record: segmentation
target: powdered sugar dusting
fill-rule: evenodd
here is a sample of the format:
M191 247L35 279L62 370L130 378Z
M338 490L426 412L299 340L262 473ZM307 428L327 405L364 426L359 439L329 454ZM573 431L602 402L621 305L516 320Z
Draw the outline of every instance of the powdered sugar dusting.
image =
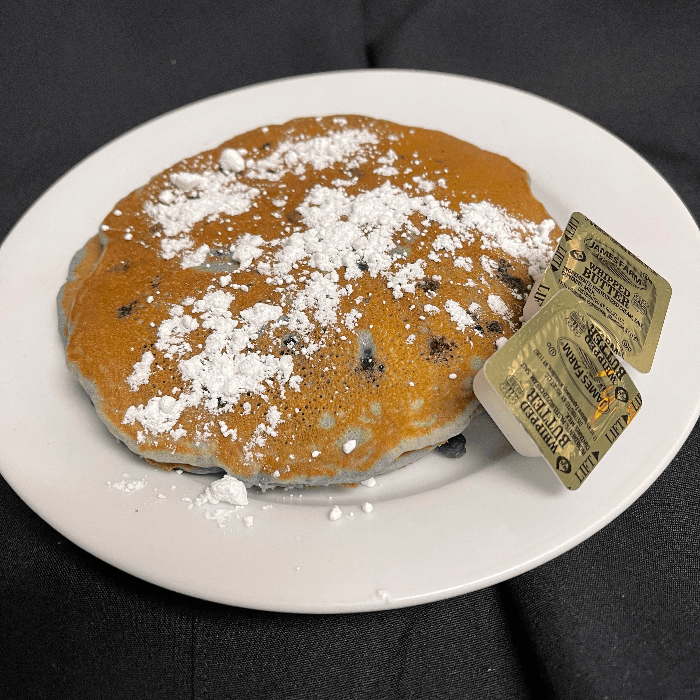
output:
M490 294L488 297L487 302L490 309L505 319L509 319L512 315L510 311L505 303L501 297L495 294Z
M357 153L363 145L377 143L377 136L366 129L345 129L328 135L311 138L283 141L269 157L257 161L250 159L247 164L251 171L251 177L263 180L277 181L285 172L292 171L297 175L303 175L306 164L317 170L324 169Z
M148 383L151 372L151 366L154 360L154 355L149 351L144 352L140 361L134 364L133 372L126 380L132 391L136 391L139 386Z
M462 307L457 301L450 299L445 303L444 307L459 330L463 332L468 328L476 325L475 321L471 314Z
M229 475L223 477L213 482L206 488L204 493L195 500L195 505L199 506L206 503L217 505L221 502L236 506L244 506L248 505L247 491L245 485L239 480Z
M147 485L148 481L144 478L142 479L124 479L116 481L107 481L108 486L116 490L126 493L131 493L142 489Z
M236 404L245 392L264 397L270 381L282 387L291 379L294 361L287 355L281 357L247 351L253 338L265 327L278 321L283 313L281 307L262 303L258 303L240 312L239 319L233 319L229 308L234 295L221 289L207 294L193 305L193 311L200 315L201 325L211 331L202 352L179 362L179 370L186 387L176 398L169 395L151 397L146 405L131 406L123 417L124 425L139 422L147 432L156 435L172 431L185 408L203 406L215 416L223 411L221 405ZM161 323L158 336L164 338L160 347L167 347L169 353L184 352L186 330L181 326L177 327L181 334L173 336L173 320L180 318L176 313ZM199 323L192 318L187 327L198 327ZM181 340L180 344L172 341L174 337Z
M143 206L146 212L162 229L164 236L171 237L189 231L199 222L210 216L221 213L234 216L248 211L253 201L260 193L260 189L236 182L235 175L216 170L199 176L193 181L183 181L183 177L175 179L176 189L167 191L171 193L165 198L168 203L164 203L162 195L157 203L148 202Z
M459 205L465 225L478 230L482 233L482 249L500 249L516 258L524 258L529 262L528 274L532 277L542 273L548 264L552 253L549 236L555 226L554 220L548 219L538 223L517 219L501 209L484 201ZM515 236L513 232L521 232L525 236Z
M160 300L165 318L155 326L156 341L142 354L125 380L139 398L124 412L123 425L139 424L138 442L163 435L171 439L205 440L214 435L238 444L245 463L254 463L288 417L271 398L299 391L304 379L294 363L307 360L334 339L360 341L365 300L353 286L367 278L378 279L395 300L415 296L421 287L425 296L415 300L422 318L447 319L462 333L483 336L477 320L480 306L466 308L453 298L435 299L441 276L432 274L437 263L470 275L463 287L478 287L490 310L509 322L511 315L503 298L490 290L500 273L498 258L503 253L525 261L532 276L545 268L551 255L552 221L534 222L521 220L488 201L453 201L447 197L446 171L427 172L418 158L403 160L393 148L379 149L380 138L368 128L352 129L342 120L323 136L294 135L264 150L224 149L215 160L197 162L196 172L172 171L161 189L144 206L159 256L182 269L201 272L213 265L210 287L189 299ZM310 188L291 211L283 180L289 173L303 180L308 172L334 168L341 163L345 169L344 178L330 177ZM177 386L145 390L160 356L177 363ZM216 248L197 239L203 224L221 221L221 229L235 232ZM265 204L270 224L255 232L225 226L243 214L259 221ZM187 410L206 411L211 418L193 435L179 422ZM258 406L258 424L245 436L237 430L236 415L250 415ZM369 162L378 164L371 170L382 179L362 188L358 168ZM418 344L421 334L406 322L406 345ZM253 292L241 277L242 273L259 275ZM416 174L401 187L391 180L414 170ZM476 242L483 253L472 258L463 253ZM355 440L345 441L339 448L347 455L356 448ZM428 229L440 232L424 242Z

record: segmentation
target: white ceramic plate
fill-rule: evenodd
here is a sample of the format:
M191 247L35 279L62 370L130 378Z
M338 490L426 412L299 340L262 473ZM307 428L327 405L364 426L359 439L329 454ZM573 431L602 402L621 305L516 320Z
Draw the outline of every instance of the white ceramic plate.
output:
M695 357L700 338L699 314L687 313L697 305L697 272L700 267L700 235L690 215L666 182L635 152L607 132L578 115L530 94L475 79L409 71L356 71L295 78L242 89L187 106L141 126L102 148L63 177L29 210L0 249L0 469L14 490L46 521L85 550L131 574L176 591L222 603L269 610L301 612L365 611L417 604L469 592L522 573L573 547L617 516L648 488L680 448L700 412L700 366ZM645 400L642 411L579 492L567 492L543 461L517 456L486 415L477 419L467 431L468 455L454 462L435 455L379 480L378 486L250 494L250 504L219 527L214 506L188 509L185 500L199 495L213 477L168 473L149 467L112 438L94 414L87 396L66 371L56 323L55 298L73 254L94 232L115 201L169 165L250 128L307 114L358 113L444 131L508 156L530 172L534 191L563 227L574 209L582 211L671 282L673 296L652 372L632 375ZM147 481L145 488L127 494L106 484L122 480ZM339 504L345 515L333 523L327 518L331 505ZM375 507L368 515L360 507L367 500ZM252 527L241 518L253 515Z

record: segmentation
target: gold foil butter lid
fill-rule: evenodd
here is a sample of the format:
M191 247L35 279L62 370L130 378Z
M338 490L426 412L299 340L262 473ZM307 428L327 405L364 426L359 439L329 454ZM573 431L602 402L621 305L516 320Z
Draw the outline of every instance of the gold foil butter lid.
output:
M588 309L569 289L563 289L554 295L544 308L486 362L474 380L475 395L518 452L527 456L543 456L566 487L575 491L580 486L628 426L642 406L641 395L608 341L587 313Z
M528 298L523 317L527 322L560 288L567 288L589 305L588 313L601 332L606 334L615 347L615 352L640 372L648 372L652 364L672 292L668 282L584 215L576 212L571 217L547 270Z

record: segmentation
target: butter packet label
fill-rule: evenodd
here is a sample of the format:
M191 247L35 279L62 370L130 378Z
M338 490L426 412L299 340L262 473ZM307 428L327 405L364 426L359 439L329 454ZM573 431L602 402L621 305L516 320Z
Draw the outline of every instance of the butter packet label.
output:
M561 288L567 288L589 305L588 313L601 332L605 334L613 345L616 353L640 372L648 372L651 368L672 292L668 282L584 215L576 212L571 217L548 268L537 286L530 295L524 315L525 320Z
M553 296L546 306L487 361L475 381L475 393L500 428L511 438L502 426L513 426L513 416L519 431L524 431L567 488L574 490L580 486L628 426L642 406L641 395L605 337L588 314L588 307L568 289L563 289Z

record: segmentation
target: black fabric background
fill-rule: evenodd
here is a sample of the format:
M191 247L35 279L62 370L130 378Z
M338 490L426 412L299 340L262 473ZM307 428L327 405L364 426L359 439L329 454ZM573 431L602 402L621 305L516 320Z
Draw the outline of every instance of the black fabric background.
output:
M546 565L495 587L445 601L402 610L335 616L281 615L226 607L171 593L131 577L83 552L43 522L0 479L0 696L7 698L314 698L635 699L700 697L700 492L698 479L700 436L697 426L681 451L657 482L629 509L595 536ZM133 126L194 100L241 86L291 75L350 68L393 67L428 69L479 77L524 89L571 108L612 131L647 158L675 188L697 221L700 215L700 8L681 0L608 2L415 0L278 1L58 2L3 2L0 13L0 241L41 193L83 157Z

